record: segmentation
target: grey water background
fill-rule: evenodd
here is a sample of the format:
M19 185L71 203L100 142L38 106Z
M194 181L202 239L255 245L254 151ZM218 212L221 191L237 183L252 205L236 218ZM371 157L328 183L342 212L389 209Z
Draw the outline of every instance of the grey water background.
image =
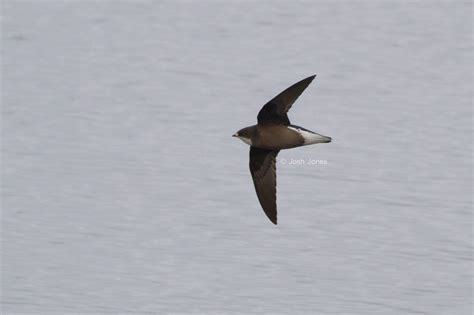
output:
M300 1L202 1L118 2L108 1L2 1L2 290L1 305L3 314L166 313L209 314L472 314L472 6L470 2L420 1ZM281 151L278 162L278 189L279 226L272 225L259 206L248 169L248 146L230 136L237 130L255 123L257 112L263 104L286 87L312 74L318 75L288 114L293 123L332 137L334 142ZM327 164L309 165L310 160L327 160ZM305 162L290 166L291 159Z

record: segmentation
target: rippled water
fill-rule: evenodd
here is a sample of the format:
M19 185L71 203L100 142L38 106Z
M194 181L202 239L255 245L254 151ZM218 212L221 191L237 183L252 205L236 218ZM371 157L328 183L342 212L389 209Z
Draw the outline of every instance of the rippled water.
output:
M472 5L468 2L349 2L165 1L161 2L61 1L44 2L4 1L2 13L2 313L148 313L391 314L470 314L472 293ZM279 226L270 223L259 206L248 169L248 146L230 137L239 128L256 123L256 113L265 102L291 84L314 73L319 75L290 111L291 122L332 137L334 142L284 151L279 154L278 177ZM289 165L291 159L303 161L298 165ZM309 166L311 159L326 162Z

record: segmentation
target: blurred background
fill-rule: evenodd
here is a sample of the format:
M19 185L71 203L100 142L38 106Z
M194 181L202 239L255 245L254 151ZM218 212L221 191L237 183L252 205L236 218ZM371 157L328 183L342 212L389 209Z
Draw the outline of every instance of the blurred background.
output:
M52 1L46 2L2 1L1 51L2 55L2 288L1 307L4 314L100 313L253 314L472 314L472 3L439 1L181 1ZM289 112L291 122L332 137L334 142L281 151L277 166L279 226L272 225L259 206L248 168L248 146L230 136L240 128L255 124L259 108L286 87L314 73L317 77ZM290 165L291 158L303 160L305 164ZM312 159L328 163L308 165Z

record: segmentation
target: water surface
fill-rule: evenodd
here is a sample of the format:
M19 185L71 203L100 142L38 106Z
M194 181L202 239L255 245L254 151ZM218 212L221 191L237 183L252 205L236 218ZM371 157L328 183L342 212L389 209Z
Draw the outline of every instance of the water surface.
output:
M426 2L298 2L216 1L110 2L54 1L50 2L4 1L2 13L2 309L5 314L97 313L316 314L470 314L472 294L472 20L470 3ZM255 123L259 107L287 86L314 73L319 75L290 111L291 122L332 137L334 142L280 152L278 164L279 226L270 223L259 206L248 169L248 146L230 137L236 130ZM328 161L317 165L288 165L291 159Z

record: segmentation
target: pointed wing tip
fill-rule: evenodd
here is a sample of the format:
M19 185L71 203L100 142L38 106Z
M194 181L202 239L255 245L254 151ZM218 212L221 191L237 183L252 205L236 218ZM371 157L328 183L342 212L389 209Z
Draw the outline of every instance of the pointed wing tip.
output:
M277 225L277 217L275 216L274 218L268 217L273 224L276 225Z
M265 214L270 221L275 225L277 225L277 217L276 213L273 217L273 213L267 213L265 210L266 209L261 208L263 209L265 213Z
M300 83L306 82L305 83L308 85L312 82L317 75L315 74L313 75L312 75L300 81Z

